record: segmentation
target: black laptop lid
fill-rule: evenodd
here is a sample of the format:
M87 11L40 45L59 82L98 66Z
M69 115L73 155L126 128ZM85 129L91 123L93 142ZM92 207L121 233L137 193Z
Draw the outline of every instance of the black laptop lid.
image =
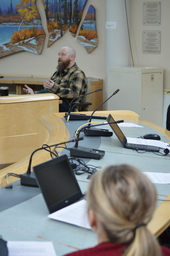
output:
M39 186L47 206L50 213L54 212L75 202L82 198L83 196L70 164L67 155L64 155L51 160L33 167L34 172Z
M108 122L113 131L116 135L117 137L124 147L126 147L127 140L125 136L119 127L116 123L111 123L116 121L114 119L112 116L112 115L109 114L108 118L107 119Z

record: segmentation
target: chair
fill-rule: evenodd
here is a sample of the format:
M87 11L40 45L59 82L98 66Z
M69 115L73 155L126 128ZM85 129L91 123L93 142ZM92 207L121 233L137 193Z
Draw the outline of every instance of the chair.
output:
M166 129L170 131L170 105L169 105L167 110L167 114L166 125Z
M79 111L88 111L89 109L89 105L91 105L93 104L89 102L89 95L87 95L83 97L81 103L76 103L76 104L72 106L71 111L73 112L77 111L77 108L75 107L79 106ZM91 87L89 80L88 82L88 86L87 86L85 94L91 93L90 92L90 85Z

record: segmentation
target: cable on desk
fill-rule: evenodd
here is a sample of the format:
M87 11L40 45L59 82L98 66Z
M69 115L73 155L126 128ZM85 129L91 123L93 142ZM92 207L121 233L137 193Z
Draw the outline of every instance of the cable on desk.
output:
M100 124L101 123L101 125L104 123L98 122L96 121L97 122L93 121L95 122L88 122L84 124L77 128L77 129L74 134L74 136L76 136L79 130L85 126L89 124L95 123L99 123Z
M12 173L7 173L4 177L3 179L5 179L6 184L5 188L8 189L12 189L13 187L13 186L11 183L10 185L9 178L11 176L15 177L18 178L22 177L18 174Z
M50 152L51 159L52 158L53 158L55 157L53 156L58 157L58 154L56 150L55 152L53 148L53 151L52 151L50 146L46 144L43 144L42 147L43 149L49 152Z
M98 168L101 168L101 166L95 166L86 164L82 159L74 158L75 157L71 157L70 156L69 161L73 169L73 171L75 174L76 175L81 175L86 173L90 174L87 177L88 180L90 178L92 174L96 172Z
M54 149L55 154L56 152L57 157L60 156L60 151L56 151L56 149L63 148L61 149L69 150L69 147L68 149L66 145L65 147L60 146L56 146Z
M158 152L150 150L143 150L139 149L135 148L137 149L132 149L134 150L138 153L142 154L143 153L150 152L156 154L154 155L163 156L167 156L169 153L170 152L169 149L165 148L167 149L163 149L163 152L158 151L160 152Z
M21 179L21 175L20 174L12 173L7 173L4 177L3 179L5 179L6 184L5 188L7 189L11 189L14 187L12 186L14 185L10 184L9 179L10 176L12 176L16 178ZM44 144L42 145L42 149L43 149L47 151L50 153L51 158L58 157L58 153L55 149L55 151L53 150L52 152L51 147L52 146L46 145L48 144Z

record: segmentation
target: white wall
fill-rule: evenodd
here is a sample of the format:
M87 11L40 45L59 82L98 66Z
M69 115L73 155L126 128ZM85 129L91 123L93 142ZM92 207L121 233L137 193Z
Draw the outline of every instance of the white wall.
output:
M46 38L45 45L41 55L32 54L32 53L25 52L14 54L4 58L0 58L0 74L33 75L51 75L55 70L57 65L58 51L61 47L67 45L76 49L77 55L76 61L79 67L85 72L88 77L93 77L103 79L105 79L105 28L104 30L105 22L105 0L88 0L88 5L86 6L86 10L91 3L96 9L98 34L99 40L99 44L97 48L90 54L88 54L83 46L78 43L76 39L67 31L63 38L60 39L51 46L52 47L47 48L47 36ZM45 18L44 10L41 3L41 0L37 0L39 11L42 18L44 30L47 32Z
M159 67L164 69L165 70L164 75L164 88L168 89L169 87L170 89L170 25L169 27L170 21L170 16L169 12L170 8L170 0L161 0L161 25L157 26L144 26L143 23L143 14L142 10L144 1L145 2L158 2L160 1L150 0L131 0L131 12L130 19L131 29L130 27L131 35L132 49L133 53L134 61L135 66L142 66ZM142 34L144 30L157 30L161 31L161 53L159 54L143 54L142 49Z

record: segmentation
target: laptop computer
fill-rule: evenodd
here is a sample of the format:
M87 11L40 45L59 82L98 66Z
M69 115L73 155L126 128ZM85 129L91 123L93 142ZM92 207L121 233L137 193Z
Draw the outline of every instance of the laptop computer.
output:
M67 155L63 155L61 156L53 159L46 162L33 167L34 172L37 180L37 182L41 191L45 201L48 209L50 213L52 213L73 203L74 203L83 198L83 195L81 191L78 183L76 179L69 161Z
M118 125L119 124L113 123L111 123L116 121L114 119L110 113L107 119L107 120L110 126L114 132L121 143L122 143L123 147L131 149L140 150L150 151L154 151L158 152L160 149L161 148L156 145L156 141L152 140L145 139L139 138L127 138L122 131Z

